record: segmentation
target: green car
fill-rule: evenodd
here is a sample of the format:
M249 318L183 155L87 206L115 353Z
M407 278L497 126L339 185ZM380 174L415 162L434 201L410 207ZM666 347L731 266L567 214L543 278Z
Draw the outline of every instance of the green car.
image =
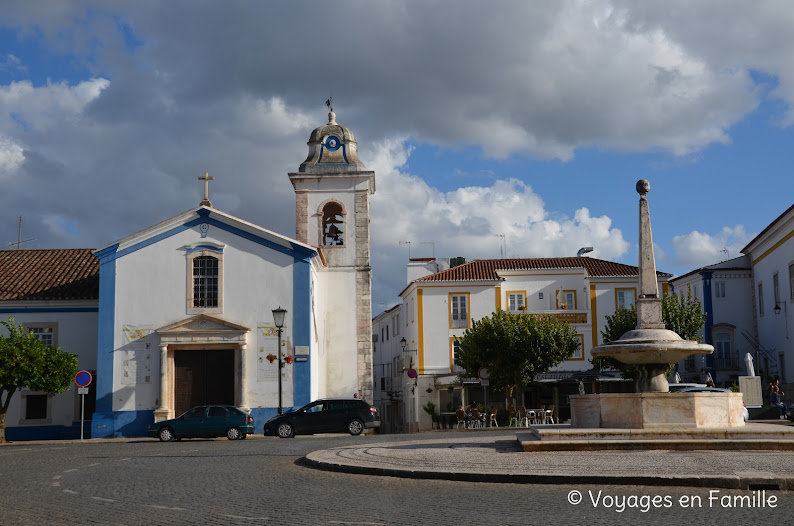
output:
M230 440L245 439L247 435L254 433L254 420L252 416L233 406L223 405L211 405L207 406L196 406L177 418L154 423L147 427L147 436L166 441L180 440L184 438L212 438L225 436Z

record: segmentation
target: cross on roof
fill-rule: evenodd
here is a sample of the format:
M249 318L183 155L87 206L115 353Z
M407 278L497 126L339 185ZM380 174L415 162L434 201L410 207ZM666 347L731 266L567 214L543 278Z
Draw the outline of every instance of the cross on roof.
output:
M208 172L205 172L204 177L198 177L198 180L204 181L204 197L199 206L207 206L212 207L212 204L209 199L208 194L208 184L210 180L214 180L214 177L209 176Z

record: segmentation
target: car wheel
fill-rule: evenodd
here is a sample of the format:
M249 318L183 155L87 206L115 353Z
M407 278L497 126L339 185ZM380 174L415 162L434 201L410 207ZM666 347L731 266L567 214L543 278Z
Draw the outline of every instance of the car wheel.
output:
M230 440L237 440L241 439L241 434L240 429L235 427L232 427L227 430L226 435L229 441Z
M166 442L175 440L176 438L173 431L170 427L162 427L159 432L159 437L160 441Z
M362 421L358 419L354 419L349 422L348 426L348 430L351 435L356 436L362 433L364 429L364 425Z
M278 425L277 431L277 435L281 438L290 438L294 437L294 429L292 425L286 422L283 422Z

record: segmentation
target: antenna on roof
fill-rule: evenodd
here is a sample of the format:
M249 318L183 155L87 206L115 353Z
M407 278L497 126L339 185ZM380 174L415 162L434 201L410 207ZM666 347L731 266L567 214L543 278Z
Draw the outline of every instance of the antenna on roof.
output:
M401 246L405 244L409 245L408 246L409 252L409 261L411 258L411 249L410 244L411 246L411 241L409 240L407 241L399 241L399 245Z
M506 253L505 234L496 234L495 237L500 237L502 241L501 244L500 249L500 253L501 259L505 259L506 255Z
M726 247L719 251L725 254L725 260L728 260L729 258L729 251Z
M19 250L21 244L35 240L37 238L32 238L24 240L21 239L22 221L23 216L19 214L18 219L18 238L16 242L9 242L8 245L10 247L16 244L16 249Z

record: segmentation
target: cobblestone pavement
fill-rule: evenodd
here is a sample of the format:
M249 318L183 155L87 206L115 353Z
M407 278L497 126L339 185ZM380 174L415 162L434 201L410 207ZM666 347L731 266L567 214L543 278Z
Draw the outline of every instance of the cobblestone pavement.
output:
M471 437L451 434L444 438L411 440L399 443L363 444L317 451L306 455L311 465L350 472L402 476L507 482L567 482L572 477L595 483L663 485L683 485L740 489L759 487L773 487L777 489L794 489L794 451L674 451L670 450L626 451L595 451L523 452L512 433L494 436Z
M384 525L539 524L551 519L566 525L691 523L696 524L756 524L769 521L790 525L794 492L733 490L712 488L585 485L572 478L568 484L545 485L429 480L351 474L307 469L299 459L313 451L337 447L388 444L402 452L400 442L431 439L442 443L461 438L460 434L439 432L431 434L357 437L330 435L284 440L252 436L246 441L192 440L164 444L153 440L30 443L0 446L0 521L3 525L96 524L235 524ZM574 470L573 461L545 453L548 468ZM467 433L463 442L480 443L480 439L502 441L503 437L488 433ZM606 471L620 465L619 452L599 459ZM708 462L702 453L696 453L685 462ZM506 443L503 450L492 450L492 456L511 455ZM476 458L479 446L475 445L470 451Z

